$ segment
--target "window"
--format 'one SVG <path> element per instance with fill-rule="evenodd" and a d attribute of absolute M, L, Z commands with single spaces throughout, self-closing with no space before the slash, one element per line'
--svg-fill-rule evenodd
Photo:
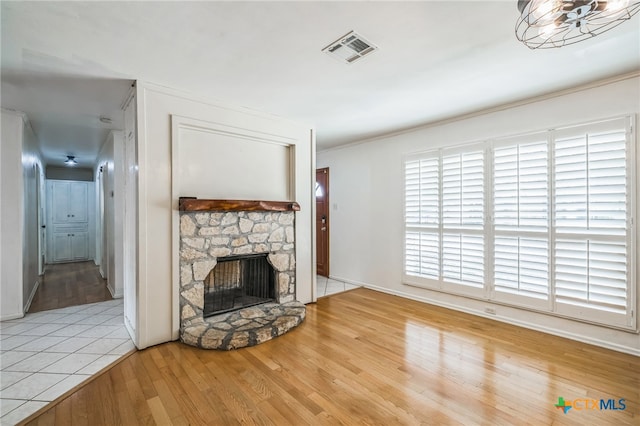
<path fill-rule="evenodd" d="M 442 161 L 442 277 L 447 281 L 482 289 L 484 280 L 484 238 L 482 230 L 484 223 L 484 152 L 481 150 L 443 155 Z"/>
<path fill-rule="evenodd" d="M 555 139 L 554 154 L 555 163 L 554 172 L 555 193 L 554 202 L 555 251 L 554 255 L 557 310 L 564 312 L 585 311 L 592 309 L 625 315 L 630 304 L 628 286 L 630 275 L 630 227 L 628 223 L 630 189 L 627 164 L 629 155 L 626 130 L 622 123 L 609 122 L 558 131 Z"/>
<path fill-rule="evenodd" d="M 408 161 L 405 166 L 406 232 L 405 256 L 407 273 L 436 281 L 445 281 L 467 288 L 482 289 L 484 284 L 484 237 L 483 233 L 484 219 L 484 151 L 481 149 L 468 152 L 446 152 L 433 157 L 426 156 Z"/>
<path fill-rule="evenodd" d="M 633 328 L 632 304 L 636 289 L 632 286 L 635 260 L 632 225 L 633 209 L 631 194 L 636 190 L 633 176 L 634 146 L 631 134 L 631 117 L 617 119 L 485 142 L 453 149 L 442 149 L 408 157 L 405 161 L 405 283 L 620 327 Z"/>
<path fill-rule="evenodd" d="M 494 260 L 494 287 L 497 300 L 535 307 L 544 307 L 549 299 L 549 187 L 548 142 L 546 133 L 494 142 L 493 160 Z"/>
<path fill-rule="evenodd" d="M 408 161 L 405 166 L 405 222 L 406 226 L 405 241 L 405 269 L 408 274 L 425 278 L 438 279 L 440 272 L 440 206 L 439 197 L 440 185 L 439 158 L 432 158 L 427 157 L 413 161 Z"/>

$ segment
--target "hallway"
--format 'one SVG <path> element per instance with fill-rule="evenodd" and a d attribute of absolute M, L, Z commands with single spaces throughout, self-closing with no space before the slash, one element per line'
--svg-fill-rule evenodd
<path fill-rule="evenodd" d="M 28 312 L 33 313 L 43 311 L 112 300 L 111 294 L 107 288 L 106 281 L 100 275 L 98 266 L 92 261 L 52 264 L 46 265 L 45 273 L 35 295 Z"/>

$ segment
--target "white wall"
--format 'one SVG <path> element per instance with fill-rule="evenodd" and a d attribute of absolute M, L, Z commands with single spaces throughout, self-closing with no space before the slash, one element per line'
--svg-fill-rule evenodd
<path fill-rule="evenodd" d="M 125 231 L 124 227 L 125 213 L 124 201 L 125 197 L 124 138 L 124 134 L 121 130 L 112 132 L 113 138 L 113 170 L 110 171 L 110 175 L 113 176 L 113 234 L 112 276 L 113 290 L 112 294 L 114 298 L 119 298 L 124 296 L 124 263 L 125 243 L 124 239 Z"/>
<path fill-rule="evenodd" d="M 41 155 L 36 145 L 36 138 L 26 117 L 21 113 L 3 110 L 1 116 L 2 139 L 0 145 L 0 281 L 0 320 L 22 317 L 28 307 L 37 287 L 38 279 L 38 258 L 39 254 L 38 241 L 37 202 L 37 181 L 43 179 Z"/>
<path fill-rule="evenodd" d="M 42 171 L 41 155 L 38 148 L 36 136 L 30 124 L 26 121 L 23 132 L 22 159 L 23 185 L 23 231 L 22 235 L 23 249 L 23 308 L 26 313 L 35 294 L 40 281 L 38 260 L 39 251 L 38 196 L 39 180 L 42 184 L 44 177 Z"/>
<path fill-rule="evenodd" d="M 174 188 L 173 173 L 179 174 L 172 153 L 185 140 L 172 134 L 172 117 L 181 117 L 182 122 L 199 122 L 205 132 L 220 132 L 243 141 L 271 137 L 287 140 L 292 152 L 290 189 L 292 196 L 301 206 L 301 211 L 296 214 L 297 298 L 304 303 L 314 300 L 314 287 L 312 230 L 313 208 L 312 187 L 314 168 L 312 157 L 314 149 L 310 128 L 286 120 L 247 110 L 233 109 L 199 100 L 167 89 L 143 83 L 137 85 L 138 170 L 139 178 L 138 195 L 138 303 L 137 346 L 141 348 L 176 339 L 179 325 L 178 300 L 177 235 L 178 196 L 182 195 Z M 211 194 L 212 198 L 224 190 L 227 176 L 209 171 L 206 175 L 212 179 L 210 192 L 199 187 L 199 195 Z M 195 155 L 192 160 L 194 169 L 211 167 L 206 155 Z M 236 198 L 232 193 L 228 193 L 228 198 Z M 186 152 L 194 152 L 192 145 Z M 245 166 L 238 164 L 240 171 Z M 206 144 L 210 139 L 201 141 Z"/>
<path fill-rule="evenodd" d="M 475 300 L 403 285 L 401 281 L 403 264 L 403 184 L 402 171 L 404 155 L 440 147 L 483 140 L 632 113 L 640 112 L 640 77 L 635 75 L 593 85 L 579 90 L 469 117 L 415 129 L 402 133 L 317 153 L 317 167 L 330 167 L 331 222 L 331 276 L 349 282 L 360 283 L 372 288 L 484 316 L 484 307 L 493 307 L 497 313 L 489 317 L 640 355 L 640 335 L 607 328 Z"/>
<path fill-rule="evenodd" d="M 121 164 L 124 172 L 116 175 L 116 187 L 122 187 L 123 197 L 118 197 L 119 202 L 116 206 L 116 210 L 123 213 L 122 221 L 123 235 L 123 251 L 119 258 L 123 261 L 119 264 L 123 265 L 124 323 L 134 343 L 139 344 L 137 325 L 138 321 L 138 229 L 138 176 L 137 153 L 137 103 L 136 88 L 132 88 L 123 106 L 125 127 L 123 138 L 123 146 L 119 153 L 123 156 Z"/>
<path fill-rule="evenodd" d="M 23 120 L 21 115 L 10 113 L 3 111 L 1 115 L 1 126 L 0 157 L 1 161 L 0 178 L 1 201 L 0 208 L 1 213 L 0 222 L 0 242 L 1 246 L 0 259 L 1 268 L 0 272 L 1 308 L 0 319 L 4 320 L 23 316 L 23 312 L 22 265 L 22 248 L 16 246 L 22 241 L 23 203 L 22 166 L 21 158 L 23 131 Z"/>

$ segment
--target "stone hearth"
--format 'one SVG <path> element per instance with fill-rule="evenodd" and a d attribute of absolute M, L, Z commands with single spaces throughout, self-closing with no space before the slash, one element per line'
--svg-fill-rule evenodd
<path fill-rule="evenodd" d="M 305 306 L 299 302 L 295 301 L 282 304 L 268 303 L 238 310 L 234 312 L 208 317 L 203 323 L 185 328 L 180 340 L 190 345 L 208 349 L 218 349 L 227 350 L 256 345 L 281 335 L 300 324 L 305 318 Z"/>
<path fill-rule="evenodd" d="M 305 306 L 295 300 L 295 213 L 291 211 L 258 211 L 200 212 L 180 211 L 180 341 L 201 348 L 226 350 L 256 345 L 283 334 L 300 324 L 305 319 Z M 205 285 L 204 280 L 217 263 L 218 258 L 230 256 L 267 253 L 267 259 L 276 272 L 276 303 L 267 303 L 205 318 L 203 314 Z"/>

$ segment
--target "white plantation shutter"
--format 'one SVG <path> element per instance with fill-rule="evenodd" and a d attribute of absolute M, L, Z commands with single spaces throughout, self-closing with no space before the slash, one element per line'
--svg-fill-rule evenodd
<path fill-rule="evenodd" d="M 455 294 L 460 294 L 617 327 L 634 328 L 633 300 L 635 263 L 633 195 L 637 193 L 635 178 L 635 146 L 630 116 L 461 147 L 437 150 L 407 158 L 405 162 L 405 254 L 404 282 Z"/>
<path fill-rule="evenodd" d="M 590 134 L 587 129 L 577 129 L 574 135 L 556 138 L 554 154 L 555 160 L 555 224 L 557 232 L 576 233 L 603 233 L 625 236 L 627 212 L 626 140 L 625 127 L 601 133 Z"/>
<path fill-rule="evenodd" d="M 629 196 L 627 127 L 624 120 L 620 119 L 558 131 L 554 147 L 555 166 L 554 173 L 555 195 L 555 208 L 554 223 L 557 237 L 554 256 L 556 299 L 560 311 L 578 312 L 584 315 L 595 312 L 625 315 L 630 305 L 629 301 L 630 249 L 629 244 L 630 226 L 628 222 Z"/>
<path fill-rule="evenodd" d="M 416 232 L 407 231 L 405 238 L 405 272 L 410 275 L 418 276 L 435 280 L 439 278 L 439 237 L 438 233 Z"/>
<path fill-rule="evenodd" d="M 540 141 L 512 145 L 494 148 L 494 210 L 496 230 L 513 231 L 547 232 L 548 228 L 549 193 L 548 176 L 548 143 L 545 135 L 539 135 Z"/>
<path fill-rule="evenodd" d="M 545 239 L 539 239 L 516 237 L 503 237 L 495 236 L 495 254 L 494 279 L 496 291 L 522 296 L 546 300 L 549 294 L 549 242 Z"/>
<path fill-rule="evenodd" d="M 416 224 L 437 226 L 439 219 L 439 162 L 438 158 L 428 158 L 409 161 L 405 164 L 405 220 L 407 224 Z"/>
<path fill-rule="evenodd" d="M 443 248 L 442 261 L 443 277 L 445 281 L 474 287 L 483 288 L 484 284 L 484 243 L 482 235 L 465 235 L 464 233 L 450 234 L 443 234 Z"/>
<path fill-rule="evenodd" d="M 556 244 L 556 277 L 556 300 L 560 303 L 592 308 L 613 313 L 624 314 L 627 307 L 627 276 L 626 245 L 622 243 L 596 241 L 592 239 L 572 240 L 559 239 Z"/>
<path fill-rule="evenodd" d="M 548 145 L 547 134 L 543 133 L 504 141 L 494 148 L 493 166 L 494 256 L 494 286 L 497 299 L 518 302 L 513 296 L 546 300 L 550 292 L 549 271 L 549 243 L 548 239 L 549 221 Z M 531 304 L 521 300 L 520 303 Z"/>
<path fill-rule="evenodd" d="M 469 229 L 482 229 L 484 217 L 484 151 L 478 151 L 442 156 L 442 176 L 443 186 L 442 191 L 443 221 L 444 227 L 459 227 Z"/>
<path fill-rule="evenodd" d="M 442 248 L 442 277 L 444 281 L 472 287 L 483 288 L 484 284 L 484 237 L 483 233 L 484 219 L 484 151 L 482 149 L 468 152 L 456 152 L 443 155 L 442 160 L 442 221 L 443 225 Z"/>
<path fill-rule="evenodd" d="M 438 229 L 440 209 L 439 198 L 439 157 L 428 157 L 405 161 L 405 223 L 407 227 L 405 238 L 405 274 L 438 280 L 440 274 L 439 257 L 440 247 Z"/>
<path fill-rule="evenodd" d="M 420 160 L 415 161 L 409 161 L 405 163 L 405 224 L 420 224 Z"/>
<path fill-rule="evenodd" d="M 482 149 L 471 152 L 434 151 L 423 156 L 405 160 L 405 275 L 436 281 L 440 284 L 447 282 L 469 287 L 482 288 L 484 284 L 484 237 L 483 233 L 484 219 L 484 151 Z"/>

